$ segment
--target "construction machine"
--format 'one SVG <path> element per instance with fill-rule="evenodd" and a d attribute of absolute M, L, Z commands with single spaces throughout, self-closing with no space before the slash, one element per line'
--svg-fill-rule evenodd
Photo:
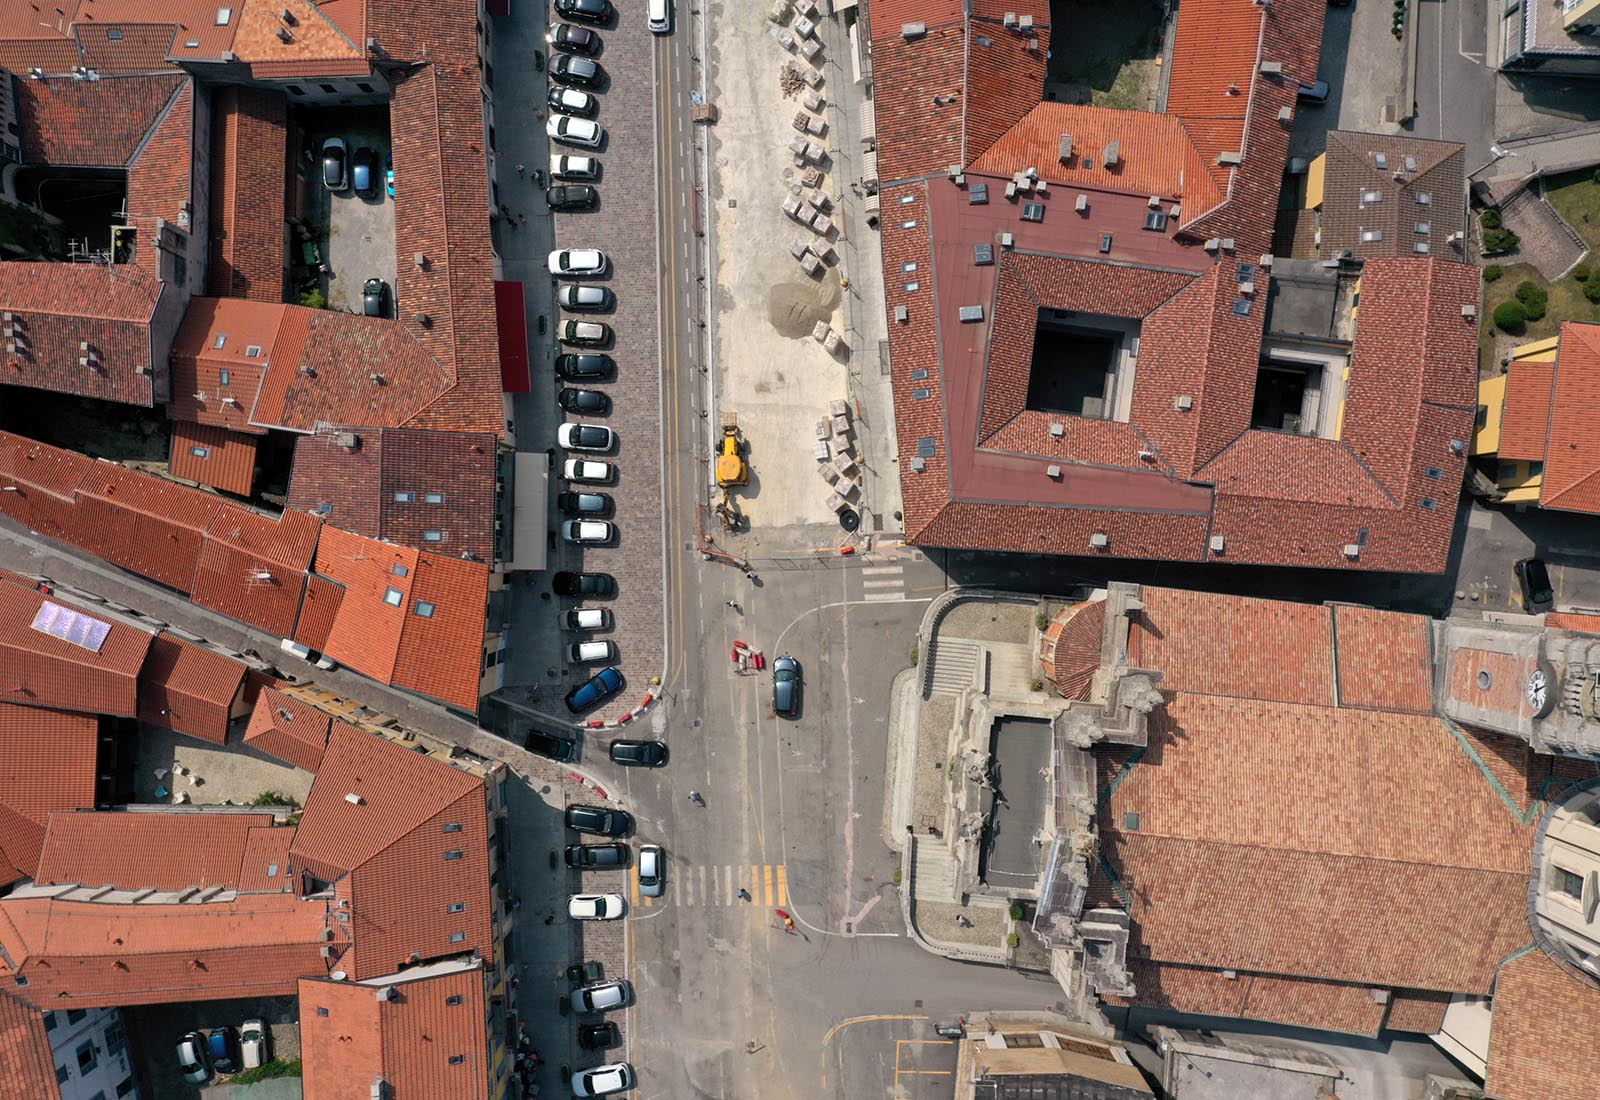
<path fill-rule="evenodd" d="M 722 432 L 716 455 L 716 473 L 717 485 L 723 489 L 745 486 L 748 482 L 748 467 L 744 457 L 745 445 L 734 414 L 725 412 L 722 417 Z"/>

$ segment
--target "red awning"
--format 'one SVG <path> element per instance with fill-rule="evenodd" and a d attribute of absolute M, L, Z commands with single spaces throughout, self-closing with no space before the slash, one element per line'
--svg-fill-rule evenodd
<path fill-rule="evenodd" d="M 496 281 L 494 285 L 500 360 L 503 390 L 512 393 L 526 393 L 531 391 L 531 381 L 527 327 L 522 282 Z"/>

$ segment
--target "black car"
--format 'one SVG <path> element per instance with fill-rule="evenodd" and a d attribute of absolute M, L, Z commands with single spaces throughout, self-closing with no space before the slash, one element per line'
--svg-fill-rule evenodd
<path fill-rule="evenodd" d="M 613 762 L 623 766 L 660 767 L 667 763 L 669 753 L 667 745 L 659 741 L 618 740 L 611 743 L 609 750 L 609 757 Z"/>
<path fill-rule="evenodd" d="M 615 595 L 616 589 L 615 580 L 607 573 L 585 573 L 562 571 L 554 574 L 552 578 L 552 588 L 557 595 L 568 597 L 582 597 L 609 598 Z"/>
<path fill-rule="evenodd" d="M 589 28 L 567 24 L 558 24 L 547 33 L 547 40 L 554 48 L 588 56 L 592 56 L 598 52 L 601 46 L 601 36 Z"/>
<path fill-rule="evenodd" d="M 574 757 L 576 750 L 575 741 L 538 730 L 530 729 L 524 738 L 524 749 L 546 756 L 559 762 L 566 762 Z"/>
<path fill-rule="evenodd" d="M 357 149 L 351 158 L 351 187 L 364 198 L 376 193 L 378 178 L 378 156 L 372 148 L 364 146 Z"/>
<path fill-rule="evenodd" d="M 1514 571 L 1520 583 L 1522 599 L 1525 610 L 1531 614 L 1547 613 L 1553 607 L 1554 595 L 1547 567 L 1540 558 L 1530 557 L 1514 562 Z"/>
<path fill-rule="evenodd" d="M 363 285 L 363 315 L 371 317 L 382 317 L 387 316 L 388 285 L 380 278 L 375 277 L 367 279 Z"/>
<path fill-rule="evenodd" d="M 622 867 L 628 863 L 628 847 L 623 841 L 592 845 L 568 845 L 564 851 L 565 864 L 569 867 L 580 869 Z"/>
<path fill-rule="evenodd" d="M 620 1034 L 616 1024 L 608 1021 L 600 1024 L 581 1024 L 578 1029 L 578 1041 L 581 1048 L 591 1050 L 602 1050 L 617 1045 L 620 1040 Z"/>
<path fill-rule="evenodd" d="M 557 376 L 566 381 L 577 381 L 608 378 L 615 373 L 615 362 L 609 354 L 601 353 L 566 353 L 556 357 L 554 368 Z"/>
<path fill-rule="evenodd" d="M 614 12 L 610 0 L 554 0 L 553 6 L 555 13 L 563 17 L 598 24 L 607 24 L 612 20 Z"/>
<path fill-rule="evenodd" d="M 626 835 L 633 827 L 633 818 L 625 811 L 583 804 L 575 804 L 567 807 L 565 813 L 565 826 L 577 832 L 600 836 L 619 837 Z"/>
<path fill-rule="evenodd" d="M 584 389 L 563 388 L 558 395 L 558 403 L 561 408 L 571 412 L 605 414 L 609 412 L 611 407 L 610 398 L 605 394 L 597 391 Z"/>
<path fill-rule="evenodd" d="M 564 515 L 576 517 L 589 517 L 611 514 L 613 499 L 606 493 L 564 491 L 557 495 L 557 507 Z"/>
<path fill-rule="evenodd" d="M 773 709 L 777 715 L 790 718 L 797 716 L 800 708 L 802 681 L 800 665 L 792 656 L 785 654 L 778 657 L 773 663 Z"/>
<path fill-rule="evenodd" d="M 557 57 L 550 62 L 548 71 L 551 77 L 559 82 L 597 88 L 603 81 L 603 71 L 599 65 L 591 59 L 564 54 Z"/>
<path fill-rule="evenodd" d="M 546 193 L 547 206 L 552 210 L 576 210 L 592 208 L 595 204 L 598 192 L 593 187 L 586 185 L 558 185 L 548 189 Z"/>

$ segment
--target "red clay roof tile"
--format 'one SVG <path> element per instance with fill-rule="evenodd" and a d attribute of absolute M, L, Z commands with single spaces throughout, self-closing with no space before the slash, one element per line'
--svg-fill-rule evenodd
<path fill-rule="evenodd" d="M 1500 1100 L 1586 1100 L 1593 1096 L 1595 1080 L 1600 1080 L 1600 991 L 1592 982 L 1578 979 L 1537 949 L 1502 966 L 1495 988 L 1489 1044 L 1486 1092 Z"/>
<path fill-rule="evenodd" d="M 299 768 L 314 773 L 318 771 L 329 738 L 332 721 L 329 715 L 296 698 L 284 694 L 272 688 L 264 688 L 259 692 L 244 738 L 245 743 Z"/>
<path fill-rule="evenodd" d="M 294 640 L 313 649 L 323 650 L 337 620 L 345 591 L 345 586 L 313 573 L 308 579 L 306 590 L 293 635 Z"/>
<path fill-rule="evenodd" d="M 45 1029 L 44 1015 L 36 1007 L 6 992 L 0 992 L 0 1064 L 6 1067 L 7 1092 L 18 1100 L 59 1100 L 61 1094 L 55 1069 L 51 1045 Z"/>
<path fill-rule="evenodd" d="M 210 294 L 282 303 L 287 271 L 284 228 L 285 174 L 288 154 L 287 105 L 282 93 L 273 89 L 227 86 L 217 89 L 213 96 L 210 246 L 207 289 Z"/>
<path fill-rule="evenodd" d="M 294 830 L 286 827 L 257 827 L 249 830 L 242 854 L 235 888 L 242 893 L 294 893 L 299 887 L 294 878 L 289 856 Z"/>
<path fill-rule="evenodd" d="M 181 89 L 189 83 L 181 73 L 167 73 L 156 75 L 124 76 L 108 75 L 91 82 L 68 75 L 14 81 L 20 140 L 27 162 L 66 166 L 122 168 L 128 165 Z"/>
<path fill-rule="evenodd" d="M 1334 705 L 1333 652 L 1329 612 L 1326 607 L 1185 590 L 1146 587 L 1141 598 L 1145 604 L 1129 632 L 1130 659 L 1139 667 L 1162 671 L 1162 690 L 1325 705 Z"/>
<path fill-rule="evenodd" d="M 151 635 L 127 625 L 101 617 L 33 590 L 9 583 L 0 584 L 0 698 L 9 703 L 129 717 L 137 713 L 138 676 L 152 642 Z"/>
<path fill-rule="evenodd" d="M 206 532 L 196 570 L 192 601 L 280 636 L 291 636 L 317 543 L 322 521 L 305 513 L 285 512 L 275 519 L 228 502 L 218 512 Z"/>
<path fill-rule="evenodd" d="M 41 828 L 37 839 L 42 842 L 42 830 L 52 811 L 93 808 L 95 801 L 96 762 L 99 721 L 94 716 L 0 702 L 0 802 Z"/>
<path fill-rule="evenodd" d="M 173 423 L 169 467 L 172 477 L 201 483 L 239 496 L 249 496 L 253 487 L 257 462 L 258 441 L 256 437 L 196 423 L 178 421 Z"/>
<path fill-rule="evenodd" d="M 41 885 L 75 884 L 92 887 L 108 885 L 119 889 L 168 891 L 220 886 L 235 889 L 249 831 L 272 826 L 270 814 L 70 812 L 51 813 L 36 880 Z"/>
<path fill-rule="evenodd" d="M 1545 462 L 1549 443 L 1552 392 L 1556 367 L 1554 362 L 1517 361 L 1510 364 L 1507 375 L 1498 453 L 1501 458 Z"/>
<path fill-rule="evenodd" d="M 225 503 L 221 498 L 108 462 L 96 462 L 88 469 L 78 490 L 76 514 L 72 517 L 72 533 L 63 537 L 102 558 L 186 593 L 191 592 L 205 532 Z"/>
<path fill-rule="evenodd" d="M 1600 512 L 1600 436 L 1587 414 L 1600 405 L 1600 326 L 1570 322 L 1562 323 L 1550 409 L 1549 430 L 1540 500 L 1541 506 L 1573 511 Z"/>
<path fill-rule="evenodd" d="M 240 698 L 247 666 L 216 651 L 163 632 L 155 638 L 140 674 L 139 717 L 143 721 L 217 744 L 226 744 L 231 712 Z"/>
<path fill-rule="evenodd" d="M 1332 611 L 1338 670 L 1339 706 L 1420 714 L 1432 714 L 1433 663 L 1430 622 L 1423 616 L 1339 604 Z"/>

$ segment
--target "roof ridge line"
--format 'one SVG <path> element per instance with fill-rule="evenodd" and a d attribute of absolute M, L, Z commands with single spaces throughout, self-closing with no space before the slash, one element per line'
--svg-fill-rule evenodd
<path fill-rule="evenodd" d="M 178 82 L 152 123 L 147 129 L 131 155 L 125 163 L 124 170 L 130 168 L 137 162 L 175 107 L 178 98 L 192 83 L 192 78 L 186 74 L 170 74 L 179 77 Z M 148 79 L 152 76 L 159 77 L 168 74 L 151 74 L 142 78 Z M 189 145 L 193 146 L 193 136 L 191 132 Z"/>

